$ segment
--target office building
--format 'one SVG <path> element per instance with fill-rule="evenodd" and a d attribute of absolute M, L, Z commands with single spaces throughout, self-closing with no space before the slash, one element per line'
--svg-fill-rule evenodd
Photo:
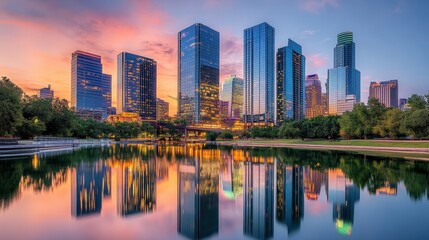
<path fill-rule="evenodd" d="M 103 76 L 102 71 L 101 57 L 97 55 L 77 50 L 72 54 L 71 95 L 71 106 L 75 108 L 78 111 L 89 111 L 93 112 L 97 111 L 101 112 L 103 116 L 107 116 L 107 108 L 109 99 L 105 97 L 106 92 L 111 92 L 111 77 L 109 81 L 108 75 Z"/>
<path fill-rule="evenodd" d="M 51 88 L 51 87 L 50 83 L 47 88 L 43 88 L 39 89 L 38 94 L 37 92 L 37 97 L 44 99 L 53 99 L 54 97 L 54 92 Z"/>
<path fill-rule="evenodd" d="M 373 98 L 376 99 L 382 104 L 386 107 L 398 108 L 398 81 L 396 80 L 392 80 L 388 81 L 376 82 L 371 82 L 370 85 L 369 92 L 369 96 L 368 100 Z"/>
<path fill-rule="evenodd" d="M 278 49 L 277 54 L 277 124 L 280 125 L 285 121 L 290 120 L 300 120 L 304 118 L 305 114 L 305 58 L 302 54 L 302 50 L 301 46 L 289 38 L 288 42 L 288 46 Z"/>
<path fill-rule="evenodd" d="M 244 113 L 244 122 L 251 124 L 260 122 L 265 123 L 274 123 L 275 107 L 274 63 L 275 45 L 275 29 L 266 23 L 262 23 L 244 30 L 244 104 L 243 109 Z"/>
<path fill-rule="evenodd" d="M 219 32 L 216 31 L 200 23 L 197 23 L 183 30 L 178 33 L 178 117 L 187 120 L 188 123 L 195 124 L 214 123 L 218 121 L 219 116 L 218 102 L 219 104 L 219 57 L 220 47 Z"/>
<path fill-rule="evenodd" d="M 324 115 L 324 109 L 322 99 L 322 94 L 321 83 L 317 74 L 311 74 L 313 75 L 309 75 L 306 77 L 305 88 L 305 100 L 306 104 L 305 115 L 306 118 L 312 118 L 318 116 Z"/>
<path fill-rule="evenodd" d="M 157 113 L 156 116 L 157 116 L 156 119 L 159 120 L 164 119 L 168 119 L 169 115 L 169 104 L 168 102 L 163 100 L 159 98 L 157 98 L 156 104 L 157 102 L 156 113 Z"/>
<path fill-rule="evenodd" d="M 407 101 L 409 101 L 405 98 L 401 98 L 399 101 L 399 107 L 401 110 L 405 110 L 407 106 Z"/>
<path fill-rule="evenodd" d="M 327 84 L 328 102 L 329 105 L 328 110 L 330 115 L 342 115 L 344 112 L 352 110 L 355 104 L 360 102 L 360 72 L 355 67 L 355 44 L 353 41 L 353 32 L 344 32 L 337 35 L 337 44 L 334 50 L 334 68 L 328 70 L 328 80 Z"/>
<path fill-rule="evenodd" d="M 228 119 L 229 117 L 229 103 L 230 102 L 226 101 L 219 100 L 219 115 L 221 119 Z"/>
<path fill-rule="evenodd" d="M 229 118 L 239 119 L 242 118 L 243 100 L 243 86 L 244 82 L 243 79 L 239 78 L 234 75 L 231 75 L 223 82 L 222 87 L 220 94 L 220 100 L 228 103 L 227 116 Z"/>
<path fill-rule="evenodd" d="M 156 121 L 156 93 L 157 71 L 157 63 L 155 60 L 137 55 L 126 52 L 123 52 L 117 55 L 117 66 L 118 74 L 117 89 L 118 93 L 117 104 L 117 113 L 119 114 L 123 112 L 131 112 L 138 113 L 143 121 Z"/>

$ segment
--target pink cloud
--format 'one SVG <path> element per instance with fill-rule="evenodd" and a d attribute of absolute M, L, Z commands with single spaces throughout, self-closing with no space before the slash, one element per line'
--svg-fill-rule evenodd
<path fill-rule="evenodd" d="M 301 3 L 301 8 L 305 10 L 306 11 L 316 13 L 324 9 L 329 6 L 332 7 L 337 7 L 339 4 L 339 0 L 303 0 Z"/>
<path fill-rule="evenodd" d="M 321 55 L 322 54 L 312 54 L 307 57 L 307 60 L 311 68 L 320 68 L 326 66 L 327 62 L 327 58 L 326 57 Z"/>

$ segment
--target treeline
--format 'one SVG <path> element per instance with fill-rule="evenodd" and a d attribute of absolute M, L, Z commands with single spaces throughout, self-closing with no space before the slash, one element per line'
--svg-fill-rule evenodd
<path fill-rule="evenodd" d="M 23 91 L 7 78 L 3 77 L 0 81 L 0 136 L 14 136 L 26 139 L 41 135 L 50 136 L 61 136 L 83 138 L 126 138 L 151 137 L 155 135 L 156 131 L 155 127 L 146 122 L 140 123 L 117 122 L 112 124 L 105 122 L 99 122 L 92 119 L 81 119 L 72 108 L 69 107 L 67 100 L 58 98 L 52 99 L 42 99 L 35 96 L 30 96 L 24 95 Z M 174 134 L 174 130 L 168 132 Z"/>
<path fill-rule="evenodd" d="M 298 121 L 288 121 L 278 127 L 274 126 L 270 127 L 254 127 L 244 132 L 241 137 L 248 138 L 284 138 L 289 139 L 302 138 L 314 138 L 335 139 L 339 137 L 346 139 L 390 138 L 395 139 L 408 137 L 412 137 L 418 139 L 424 139 L 429 138 L 429 94 L 425 95 L 421 95 L 413 94 L 408 100 L 409 110 L 404 111 L 394 108 L 387 108 L 375 99 L 370 99 L 367 104 L 361 103 L 357 104 L 351 112 L 347 112 L 340 116 L 320 116 L 310 119 L 306 119 Z"/>

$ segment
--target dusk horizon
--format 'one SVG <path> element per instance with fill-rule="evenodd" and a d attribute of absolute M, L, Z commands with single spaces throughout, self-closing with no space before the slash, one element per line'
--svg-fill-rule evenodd
<path fill-rule="evenodd" d="M 72 4 L 65 1 L 5 1 L 0 4 L 0 50 L 3 54 L 0 58 L 0 74 L 9 78 L 30 95 L 36 94 L 39 89 L 51 84 L 56 96 L 70 101 L 71 57 L 73 52 L 80 50 L 101 56 L 104 73 L 112 75 L 112 105 L 116 106 L 117 67 L 116 56 L 123 51 L 154 59 L 158 63 L 157 97 L 169 102 L 171 116 L 177 112 L 177 102 L 168 96 L 177 97 L 177 33 L 195 23 L 202 23 L 220 33 L 220 85 L 229 74 L 243 77 L 243 30 L 265 21 L 275 28 L 275 49 L 286 46 L 289 38 L 300 44 L 304 55 L 307 59 L 305 75 L 318 74 L 322 83 L 324 93 L 327 76 L 327 70 L 333 67 L 333 50 L 336 44 L 337 34 L 346 31 L 352 31 L 356 45 L 356 67 L 361 73 L 361 102 L 367 102 L 370 82 L 398 79 L 399 85 L 399 98 L 409 98 L 413 93 L 422 94 L 427 93 L 429 84 L 425 79 L 425 53 L 429 51 L 429 47 L 425 44 L 429 39 L 429 31 L 424 28 L 419 28 L 420 24 L 427 21 L 429 17 L 424 15 L 424 10 L 429 4 L 423 1 L 369 1 L 364 4 L 360 1 L 322 0 L 290 1 L 266 1 L 249 4 L 243 1 L 228 2 L 211 0 L 200 2 L 186 1 L 180 4 L 163 1 L 143 1 L 113 2 L 95 1 L 88 3 Z"/>

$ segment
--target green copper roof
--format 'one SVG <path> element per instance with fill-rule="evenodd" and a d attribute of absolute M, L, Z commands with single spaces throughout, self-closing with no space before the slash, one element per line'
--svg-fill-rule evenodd
<path fill-rule="evenodd" d="M 353 33 L 351 32 L 342 32 L 337 35 L 337 44 L 344 44 L 353 42 Z"/>

